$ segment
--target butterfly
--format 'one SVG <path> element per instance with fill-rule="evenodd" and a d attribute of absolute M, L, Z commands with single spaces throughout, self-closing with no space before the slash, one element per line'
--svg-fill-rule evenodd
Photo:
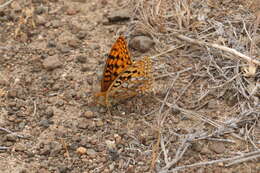
<path fill-rule="evenodd" d="M 145 57 L 138 61 L 134 62 L 132 61 L 129 53 L 127 44 L 125 39 L 123 36 L 119 36 L 119 37 L 113 45 L 107 58 L 101 82 L 101 91 L 95 94 L 95 97 L 98 103 L 106 106 L 110 106 L 121 101 L 134 96 L 140 93 L 144 93 L 150 90 L 153 82 L 152 71 L 152 63 L 150 57 Z"/>

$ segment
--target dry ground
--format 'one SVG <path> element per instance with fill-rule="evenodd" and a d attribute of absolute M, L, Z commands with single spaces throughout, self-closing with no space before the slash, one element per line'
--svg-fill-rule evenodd
<path fill-rule="evenodd" d="M 258 0 L 147 0 L 66 0 L 13 0 L 10 5 L 5 5 L 6 0 L 0 0 L 0 34 L 0 172 L 23 173 L 44 173 L 55 172 L 59 173 L 100 172 L 158 172 L 162 173 L 178 171 L 183 172 L 260 172 L 260 125 L 259 121 L 260 113 L 260 74 L 259 70 L 260 52 L 260 4 Z M 129 41 L 138 36 L 145 36 L 154 42 L 154 46 L 144 53 L 137 49 L 130 49 L 134 60 L 145 55 L 152 56 L 155 77 L 154 92 L 147 95 L 135 97 L 113 107 L 110 113 L 103 107 L 92 102 L 93 93 L 99 90 L 97 83 L 100 78 L 107 54 L 111 46 L 121 32 L 126 35 Z"/>

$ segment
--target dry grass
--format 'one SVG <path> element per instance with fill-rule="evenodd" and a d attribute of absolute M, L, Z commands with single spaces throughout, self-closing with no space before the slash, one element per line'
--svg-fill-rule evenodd
<path fill-rule="evenodd" d="M 158 93 L 157 100 L 161 102 L 161 107 L 157 113 L 156 128 L 160 134 L 153 150 L 152 164 L 151 168 L 161 173 L 172 172 L 193 167 L 198 167 L 220 163 L 225 163 L 225 167 L 255 159 L 259 159 L 260 135 L 259 127 L 260 109 L 260 67 L 259 29 L 260 17 L 259 9 L 251 9 L 253 1 L 234 2 L 225 0 L 221 3 L 217 1 L 179 0 L 170 0 L 138 1 L 132 0 L 127 3 L 135 7 L 134 21 L 130 24 L 131 31 L 127 31 L 131 35 L 147 35 L 153 38 L 156 44 L 155 50 L 157 55 L 153 57 L 157 76 L 166 76 L 174 72 L 192 67 L 192 71 L 172 79 L 168 83 L 159 78 L 158 83 L 165 83 L 169 89 L 164 97 Z M 229 143 L 234 147 L 233 154 L 229 151 L 225 158 L 219 154 L 217 160 L 205 160 L 186 165 L 187 159 L 184 155 L 189 151 L 192 144 L 200 141 L 208 141 Z M 187 134 L 176 133 L 177 127 L 169 123 L 176 115 L 169 113 L 173 110 L 180 112 L 180 116 L 184 116 L 191 120 L 192 125 L 181 130 L 187 130 Z M 177 70 L 173 68 L 173 62 L 183 62 L 186 58 L 189 62 Z M 208 107 L 212 102 L 216 109 Z M 242 146 L 246 143 L 246 149 Z M 163 66 L 163 70 L 158 66 Z M 203 129 L 197 127 L 204 127 Z"/>

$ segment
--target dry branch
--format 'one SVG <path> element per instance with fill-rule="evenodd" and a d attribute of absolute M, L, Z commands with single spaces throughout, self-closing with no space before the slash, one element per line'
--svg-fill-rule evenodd
<path fill-rule="evenodd" d="M 188 168 L 201 166 L 210 165 L 223 162 L 233 161 L 232 164 L 238 163 L 239 162 L 235 162 L 237 161 L 241 162 L 253 159 L 260 157 L 260 150 L 256 150 L 258 151 L 254 151 L 252 152 L 246 153 L 240 156 L 236 156 L 231 158 L 222 159 L 214 160 L 206 162 L 201 162 L 189 165 L 187 165 L 176 167 L 175 168 L 168 171 L 169 172 L 174 172 L 184 169 Z M 229 164 L 225 166 L 230 166 L 231 164 Z"/>
<path fill-rule="evenodd" d="M 9 147 L 1 146 L 0 145 L 0 150 L 5 150 L 9 149 Z"/>
<path fill-rule="evenodd" d="M 153 148 L 152 160 L 150 169 L 153 170 L 155 166 L 155 162 L 156 162 L 158 158 L 159 144 L 161 144 L 161 148 L 163 146 L 164 148 L 164 144 L 162 144 L 163 140 L 160 140 L 164 137 L 161 134 L 160 130 L 163 125 L 164 121 L 164 117 L 163 119 L 162 114 L 163 109 L 166 104 L 168 97 L 174 85 L 174 84 L 178 78 L 180 74 L 181 73 L 177 73 L 177 76 L 175 78 L 172 82 L 164 98 L 164 100 L 160 108 L 158 114 L 158 118 L 157 116 L 158 120 L 158 138 L 156 143 Z M 164 151 L 164 155 L 166 159 L 166 163 L 167 161 L 167 157 L 166 150 L 162 150 Z"/>
<path fill-rule="evenodd" d="M 161 172 L 158 173 L 162 173 L 164 172 L 174 165 L 182 158 L 184 154 L 187 151 L 188 147 L 192 144 L 188 143 L 189 139 L 185 139 L 180 146 L 177 151 L 175 155 L 175 158 L 172 160 L 167 164 L 166 165 L 162 170 Z"/>
<path fill-rule="evenodd" d="M 0 9 L 5 7 L 11 3 L 12 3 L 13 0 L 10 0 L 4 3 L 5 4 L 0 5 Z"/>
<path fill-rule="evenodd" d="M 22 135 L 20 135 L 13 132 L 5 128 L 0 127 L 0 130 L 4 131 L 8 133 L 12 134 L 17 137 L 22 138 L 26 138 Z"/>
<path fill-rule="evenodd" d="M 259 61 L 256 59 L 254 59 L 241 53 L 234 49 L 224 46 L 212 43 L 208 43 L 201 41 L 193 39 L 177 33 L 176 33 L 171 34 L 175 36 L 179 39 L 186 41 L 190 43 L 196 44 L 202 46 L 207 46 L 215 48 L 232 54 L 239 57 L 244 60 L 248 62 L 248 63 L 252 63 L 257 65 L 260 66 L 260 61 Z"/>

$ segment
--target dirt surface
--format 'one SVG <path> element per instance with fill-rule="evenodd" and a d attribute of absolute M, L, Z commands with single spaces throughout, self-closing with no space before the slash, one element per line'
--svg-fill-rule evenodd
<path fill-rule="evenodd" d="M 255 115 L 242 118 L 232 124 L 224 124 L 229 121 L 233 122 L 242 112 L 240 101 L 246 104 L 253 101 L 239 95 L 234 88 L 220 87 L 213 90 L 206 90 L 209 83 L 221 84 L 222 77 L 229 74 L 223 72 L 223 76 L 212 81 L 204 72 L 214 76 L 217 72 L 216 64 L 221 68 L 226 65 L 230 68 L 236 67 L 236 60 L 223 58 L 221 53 L 210 55 L 203 51 L 196 45 L 184 45 L 184 41 L 173 41 L 167 36 L 162 40 L 148 34 L 151 27 L 156 27 L 155 23 L 162 20 L 149 20 L 150 27 L 135 27 L 135 21 L 141 21 L 146 19 L 140 17 L 130 21 L 133 17 L 131 11 L 137 9 L 134 3 L 128 3 L 118 0 L 30 0 L 13 1 L 10 5 L 0 9 L 0 128 L 7 129 L 15 133 L 0 130 L 0 173 L 46 173 L 53 172 L 57 173 L 134 172 L 161 172 L 180 166 L 220 159 L 231 158 L 238 156 L 242 153 L 259 150 L 260 145 L 259 130 L 259 112 L 250 111 Z M 181 48 L 154 60 L 154 72 L 155 80 L 154 89 L 151 94 L 137 96 L 112 107 L 110 112 L 104 107 L 97 105 L 93 102 L 93 94 L 100 90 L 99 84 L 107 54 L 120 33 L 126 34 L 134 59 L 147 55 L 154 55 L 168 49 L 173 43 Z M 260 172 L 259 157 L 251 160 L 228 166 L 223 162 L 195 166 L 190 168 L 180 170 L 180 172 Z M 252 16 L 258 5 L 232 4 L 223 0 L 223 6 L 219 5 L 217 12 L 194 6 L 197 12 L 205 10 L 206 17 L 212 18 L 216 17 L 216 13 L 221 11 L 223 16 L 228 15 L 230 11 L 220 8 L 227 7 L 236 9 L 240 5 L 241 11 L 240 15 Z M 199 35 L 201 28 L 192 21 L 182 23 L 183 27 L 193 24 L 188 30 Z M 140 48 L 133 40 L 134 36 L 144 35 L 148 41 Z M 179 158 L 178 162 L 164 169 L 167 164 L 183 151 L 186 151 Z M 207 59 L 212 56 L 220 57 L 219 61 L 215 64 Z M 245 134 L 253 134 L 259 134 L 249 140 Z M 157 29 L 163 33 L 169 33 L 158 25 Z M 259 78 L 246 79 L 259 83 Z M 168 92 L 167 103 L 161 104 Z M 134 14 L 142 16 L 140 11 L 136 10 Z M 230 130 L 220 128 L 219 124 L 229 128 Z M 216 43 L 226 42 L 219 38 Z M 255 100 L 255 105 L 259 105 L 259 100 Z M 246 19 L 245 23 L 254 23 Z M 171 29 L 177 29 L 174 23 Z M 241 47 L 240 51 L 244 52 L 245 48 Z M 200 115 L 209 119 L 203 120 Z M 1 4 L 7 1 L 0 0 Z M 195 111 L 197 119 L 193 116 Z M 241 36 L 240 41 L 244 41 Z"/>

